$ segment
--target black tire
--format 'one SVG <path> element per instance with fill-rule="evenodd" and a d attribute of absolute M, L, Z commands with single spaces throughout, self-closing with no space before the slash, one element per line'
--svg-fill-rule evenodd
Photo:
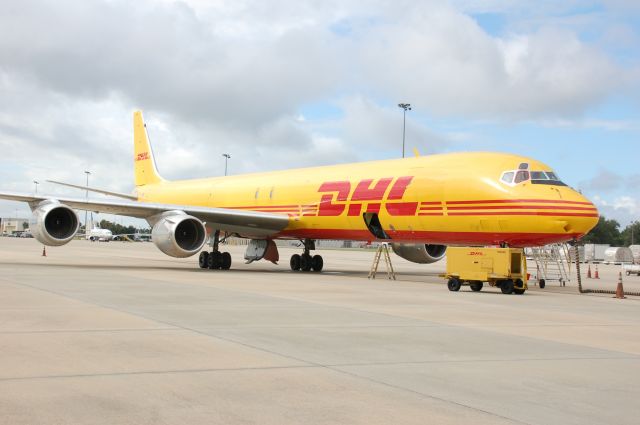
<path fill-rule="evenodd" d="M 483 282 L 473 282 L 469 284 L 472 291 L 477 292 L 481 291 L 481 290 L 483 287 Z"/>
<path fill-rule="evenodd" d="M 300 258 L 300 269 L 303 271 L 307 272 L 311 270 L 312 266 L 312 257 L 308 254 L 302 254 Z"/>
<path fill-rule="evenodd" d="M 224 270 L 229 270 L 231 266 L 232 262 L 232 258 L 229 252 L 223 252 L 221 255 L 221 269 Z"/>
<path fill-rule="evenodd" d="M 296 271 L 300 270 L 301 262 L 301 257 L 299 254 L 295 254 L 291 256 L 290 261 L 290 266 L 291 270 Z"/>
<path fill-rule="evenodd" d="M 200 254 L 198 263 L 200 268 L 204 268 L 202 269 L 208 268 L 208 263 L 209 253 L 206 251 L 202 251 Z"/>
<path fill-rule="evenodd" d="M 453 277 L 448 280 L 447 285 L 449 290 L 454 292 L 459 291 L 462 285 L 462 282 L 457 278 Z"/>
<path fill-rule="evenodd" d="M 513 280 L 509 279 L 505 279 L 507 280 L 502 280 L 501 283 L 500 287 L 503 294 L 512 294 L 514 291 L 514 284 Z"/>
<path fill-rule="evenodd" d="M 538 284 L 541 289 L 545 288 L 546 283 L 545 280 L 546 279 L 540 279 Z"/>
<path fill-rule="evenodd" d="M 514 288 L 513 292 L 517 295 L 521 295 L 525 293 L 525 289 L 522 289 Z"/>
<path fill-rule="evenodd" d="M 322 256 L 318 255 L 314 255 L 312 258 L 312 267 L 313 271 L 318 272 L 322 271 L 323 267 L 323 260 Z"/>
<path fill-rule="evenodd" d="M 220 269 L 220 268 L 222 261 L 222 257 L 220 252 L 214 251 L 209 254 L 208 263 L 208 267 L 213 270 Z"/>

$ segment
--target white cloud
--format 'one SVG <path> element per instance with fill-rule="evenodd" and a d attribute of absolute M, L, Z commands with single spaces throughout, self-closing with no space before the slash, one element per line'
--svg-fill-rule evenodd
<path fill-rule="evenodd" d="M 593 197 L 594 201 L 598 208 L 601 215 L 610 219 L 614 218 L 621 224 L 623 228 L 630 223 L 639 219 L 640 217 L 640 199 L 627 196 L 620 196 L 608 201 L 597 195 Z"/>

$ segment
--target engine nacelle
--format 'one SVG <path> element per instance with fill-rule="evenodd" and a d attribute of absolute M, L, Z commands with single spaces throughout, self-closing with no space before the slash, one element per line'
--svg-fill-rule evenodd
<path fill-rule="evenodd" d="M 73 209 L 54 200 L 47 200 L 42 202 L 33 210 L 33 214 L 30 220 L 30 228 L 33 236 L 41 243 L 48 246 L 61 246 L 71 241 L 78 231 L 79 225 L 79 220 L 76 213 Z"/>
<path fill-rule="evenodd" d="M 188 215 L 180 211 L 173 211 L 162 215 L 153 226 L 152 231 L 152 240 L 157 247 L 164 253 L 170 256 L 181 258 L 188 257 L 198 253 L 206 241 L 206 231 L 203 222 L 196 218 Z"/>
<path fill-rule="evenodd" d="M 393 251 L 399 256 L 409 261 L 416 263 L 428 264 L 436 262 L 442 259 L 445 255 L 447 247 L 444 245 L 416 244 L 393 243 L 392 246 Z"/>

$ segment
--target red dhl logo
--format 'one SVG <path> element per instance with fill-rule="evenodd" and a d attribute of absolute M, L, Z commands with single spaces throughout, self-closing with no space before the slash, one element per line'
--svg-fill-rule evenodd
<path fill-rule="evenodd" d="M 147 152 L 142 152 L 137 155 L 135 160 L 138 161 L 149 159 L 149 153 Z"/>
<path fill-rule="evenodd" d="M 388 202 L 397 200 L 401 201 L 414 176 L 404 176 L 398 178 L 393 182 L 394 178 L 369 179 L 364 179 L 357 183 L 352 194 L 352 186 L 350 181 L 339 181 L 325 182 L 319 187 L 318 192 L 325 193 L 321 198 L 317 216 L 339 216 L 347 209 L 347 216 L 359 216 L 364 212 L 379 213 L 387 190 L 391 187 L 386 197 L 387 202 L 383 205 L 390 216 L 415 216 L 418 206 L 418 202 Z"/>
<path fill-rule="evenodd" d="M 477 251 L 473 251 L 468 253 L 469 256 L 482 256 L 485 255 L 481 252 Z"/>

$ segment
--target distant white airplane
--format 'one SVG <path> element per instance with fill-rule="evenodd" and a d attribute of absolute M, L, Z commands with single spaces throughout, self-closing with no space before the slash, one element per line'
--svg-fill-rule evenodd
<path fill-rule="evenodd" d="M 113 240 L 114 236 L 111 231 L 112 230 L 107 229 L 103 229 L 96 226 L 92 228 L 86 236 L 88 240 L 95 241 L 109 241 Z"/>

